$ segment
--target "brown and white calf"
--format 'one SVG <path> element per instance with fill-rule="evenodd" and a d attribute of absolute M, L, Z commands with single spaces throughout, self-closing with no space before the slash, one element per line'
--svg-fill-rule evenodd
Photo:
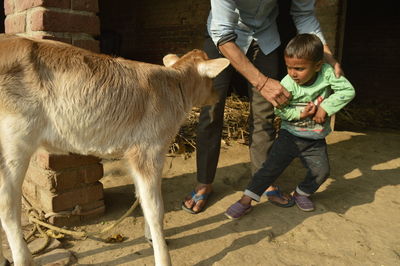
<path fill-rule="evenodd" d="M 21 188 L 31 155 L 41 146 L 54 153 L 67 152 L 105 157 L 123 156 L 128 162 L 152 240 L 156 265 L 167 265 L 171 263 L 169 254 L 163 235 L 163 220 L 164 212 L 160 186 L 164 155 L 172 139 L 192 107 L 217 102 L 217 95 L 212 88 L 212 79 L 230 64 L 227 59 L 208 60 L 206 54 L 199 50 L 194 50 L 179 58 L 175 55 L 168 55 L 163 58 L 165 66 L 150 64 L 97 54 L 65 44 L 53 41 L 36 40 L 10 35 L 0 35 L 0 219 L 11 249 L 15 266 L 32 265 L 32 257 L 23 238 L 20 221 L 21 211 Z M 0 250 L 0 265 L 7 263 Z"/>

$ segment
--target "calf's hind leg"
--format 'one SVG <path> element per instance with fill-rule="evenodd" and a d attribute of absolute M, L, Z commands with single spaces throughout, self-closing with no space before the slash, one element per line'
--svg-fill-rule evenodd
<path fill-rule="evenodd" d="M 4 119 L 0 121 L 0 218 L 1 224 L 5 232 L 12 254 L 15 266 L 24 266 L 33 264 L 31 254 L 24 239 L 21 224 L 21 205 L 22 185 L 29 162 L 30 158 L 37 146 L 30 140 L 33 136 L 28 129 L 30 125 L 21 119 Z M 0 264 L 6 264 L 3 256 L 3 260 Z"/>
<path fill-rule="evenodd" d="M 146 223 L 150 232 L 152 242 L 154 251 L 155 263 L 157 265 L 171 265 L 170 257 L 164 236 L 163 229 L 164 207 L 161 192 L 161 175 L 164 158 L 163 148 L 155 149 L 152 147 L 142 152 L 134 151 L 129 154 L 128 158 L 135 184 L 136 192 L 139 196 Z"/>

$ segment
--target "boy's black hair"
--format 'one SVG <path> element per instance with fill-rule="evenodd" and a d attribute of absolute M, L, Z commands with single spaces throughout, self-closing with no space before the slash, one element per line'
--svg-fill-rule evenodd
<path fill-rule="evenodd" d="M 317 35 L 313 34 L 299 34 L 289 41 L 285 49 L 284 54 L 286 57 L 293 58 L 298 58 L 310 60 L 314 62 L 317 62 L 323 59 L 324 52 L 323 49 L 323 45 L 320 39 Z"/>

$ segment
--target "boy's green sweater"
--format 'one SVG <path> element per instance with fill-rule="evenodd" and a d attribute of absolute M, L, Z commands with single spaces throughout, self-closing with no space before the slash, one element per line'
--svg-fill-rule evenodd
<path fill-rule="evenodd" d="M 292 95 L 292 97 L 289 104 L 283 108 L 279 109 L 275 108 L 275 114 L 280 117 L 282 120 L 281 128 L 286 130 L 297 136 L 306 138 L 317 139 L 325 138 L 331 131 L 330 124 L 330 116 L 336 113 L 352 100 L 355 95 L 355 91 L 351 83 L 343 76 L 336 78 L 333 68 L 327 64 L 324 63 L 314 83 L 308 86 L 299 85 L 288 75 L 283 78 L 281 83 Z M 307 103 L 311 101 L 315 102 L 320 95 L 324 99 L 320 105 L 327 113 L 329 117 L 328 117 L 323 125 L 317 124 L 310 118 L 300 120 L 300 113 L 304 108 Z"/>

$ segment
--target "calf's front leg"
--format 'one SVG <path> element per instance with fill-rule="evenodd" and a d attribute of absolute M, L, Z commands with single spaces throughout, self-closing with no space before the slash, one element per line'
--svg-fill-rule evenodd
<path fill-rule="evenodd" d="M 4 230 L 13 256 L 13 262 L 15 266 L 21 266 L 34 265 L 31 254 L 24 239 L 21 224 L 21 207 L 22 185 L 29 163 L 30 158 L 37 146 L 33 140 L 34 136 L 33 131 L 28 131 L 29 127 L 29 123 L 21 119 L 4 119 L 0 121 L 0 223 Z M 1 253 L 0 260 L 0 264 L 6 265 L 7 262 Z"/>

